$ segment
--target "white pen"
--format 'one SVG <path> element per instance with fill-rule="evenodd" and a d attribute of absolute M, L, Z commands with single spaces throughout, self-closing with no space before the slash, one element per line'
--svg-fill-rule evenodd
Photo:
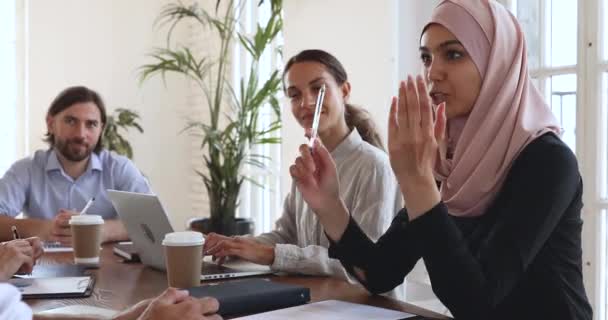
<path fill-rule="evenodd" d="M 13 225 L 12 227 L 11 225 L 12 236 L 13 234 L 13 240 L 21 239 L 20 238 L 20 236 L 18 232 L 17 227 Z"/>
<path fill-rule="evenodd" d="M 323 84 L 319 91 L 317 98 L 313 120 L 311 138 L 310 136 L 309 144 L 309 148 L 313 148 L 314 142 L 315 138 L 316 140 L 319 123 L 320 115 L 324 98 L 326 88 L 325 84 Z"/>
<path fill-rule="evenodd" d="M 86 204 L 85 206 L 80 213 L 80 215 L 82 215 L 86 213 L 86 212 L 92 204 L 95 199 L 95 197 L 92 197 Z"/>

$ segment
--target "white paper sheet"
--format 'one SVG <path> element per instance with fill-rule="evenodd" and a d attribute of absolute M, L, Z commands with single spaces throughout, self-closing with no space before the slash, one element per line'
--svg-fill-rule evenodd
<path fill-rule="evenodd" d="M 307 319 L 340 320 L 344 319 L 355 320 L 366 320 L 370 319 L 381 320 L 393 320 L 404 319 L 415 316 L 408 313 L 365 305 L 333 300 L 327 300 L 319 302 L 257 314 L 240 318 L 236 318 L 240 320 L 282 320 L 287 319 L 294 320 Z"/>
<path fill-rule="evenodd" d="M 45 253 L 62 252 L 73 252 L 73 248 L 70 246 L 64 246 L 62 245 L 58 242 L 45 242 L 47 241 L 43 242 L 43 249 Z"/>
<path fill-rule="evenodd" d="M 18 288 L 22 295 L 37 294 L 51 294 L 74 293 L 84 293 L 87 289 L 91 280 L 91 276 L 86 276 L 82 277 L 68 277 L 46 278 L 27 278 L 23 279 L 19 278 L 13 278 L 8 281 L 10 283 Z"/>
<path fill-rule="evenodd" d="M 62 307 L 43 311 L 35 314 L 38 315 L 51 315 L 56 317 L 65 316 L 70 316 L 95 317 L 99 319 L 106 319 L 111 320 L 119 311 L 114 310 L 85 305 L 72 305 L 70 306 Z"/>

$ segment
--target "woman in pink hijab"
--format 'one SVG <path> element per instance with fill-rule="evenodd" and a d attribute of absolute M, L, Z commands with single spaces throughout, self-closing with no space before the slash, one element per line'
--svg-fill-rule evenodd
<path fill-rule="evenodd" d="M 457 319 L 592 319 L 592 313 L 582 281 L 581 233 L 582 183 L 575 156 L 559 137 L 559 126 L 541 95 L 533 86 L 527 70 L 526 46 L 520 25 L 506 9 L 494 1 L 448 0 L 440 2 L 422 33 L 420 52 L 425 74 L 400 83 L 398 98 L 393 98 L 389 120 L 389 149 L 391 164 L 406 203 L 386 233 L 374 244 L 354 222 L 340 197 L 335 166 L 321 142 L 317 141 L 312 154 L 305 145 L 290 172 L 304 198 L 319 218 L 331 243 L 330 256 L 337 258 L 371 293 L 385 292 L 400 284 L 419 259 L 424 259 L 435 293 Z"/>

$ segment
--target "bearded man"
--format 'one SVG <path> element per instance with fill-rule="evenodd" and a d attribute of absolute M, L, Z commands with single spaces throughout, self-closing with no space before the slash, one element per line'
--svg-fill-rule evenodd
<path fill-rule="evenodd" d="M 152 193 L 147 180 L 128 158 L 110 152 L 102 148 L 102 135 L 107 117 L 104 104 L 100 96 L 94 91 L 82 86 L 77 86 L 66 89 L 57 96 L 50 106 L 46 116 L 47 131 L 45 141 L 50 145 L 49 149 L 36 151 L 33 156 L 22 159 L 13 164 L 0 180 L 0 241 L 12 239 L 11 226 L 16 226 L 22 237 L 37 236 L 46 241 L 56 241 L 66 245 L 71 245 L 71 231 L 68 223 L 71 216 L 77 214 L 93 199 L 86 213 L 103 216 L 105 222 L 102 234 L 102 242 L 126 240 L 129 236 L 107 196 L 106 189 L 111 189 L 143 193 Z M 22 212 L 24 218 L 15 218 Z"/>

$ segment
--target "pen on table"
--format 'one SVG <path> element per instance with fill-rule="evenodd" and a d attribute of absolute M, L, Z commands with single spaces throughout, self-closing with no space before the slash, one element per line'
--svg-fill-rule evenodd
<path fill-rule="evenodd" d="M 86 204 L 85 206 L 80 213 L 80 215 L 84 215 L 89 208 L 92 204 L 95 199 L 95 197 L 92 197 Z"/>
<path fill-rule="evenodd" d="M 309 148 L 313 148 L 315 138 L 317 137 L 317 133 L 319 124 L 320 115 L 324 98 L 326 88 L 325 84 L 323 84 L 319 91 L 317 98 L 313 120 L 311 138 L 310 136 L 309 144 Z"/>
<path fill-rule="evenodd" d="M 11 225 L 12 236 L 13 234 L 13 240 L 21 239 L 20 238 L 20 236 L 18 232 L 17 227 L 13 225 L 12 227 Z"/>

